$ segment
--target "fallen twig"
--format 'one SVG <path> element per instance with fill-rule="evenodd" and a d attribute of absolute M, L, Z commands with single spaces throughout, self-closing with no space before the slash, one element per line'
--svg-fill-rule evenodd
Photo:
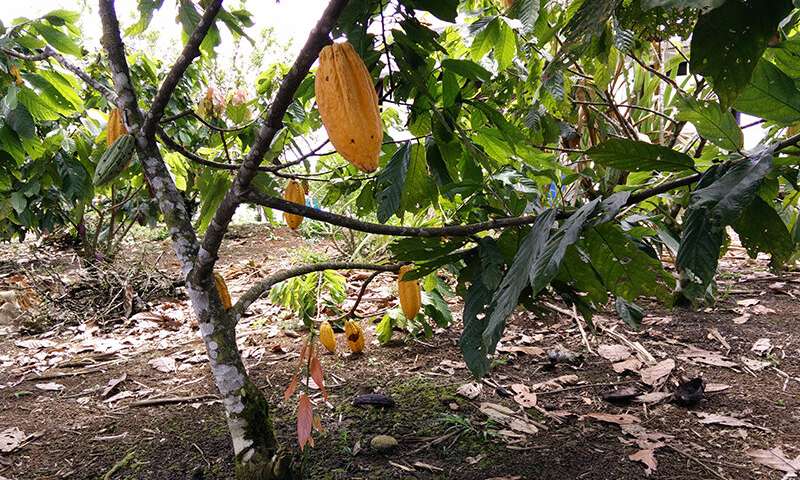
<path fill-rule="evenodd" d="M 127 406 L 131 408 L 156 406 L 169 404 L 190 403 L 203 400 L 214 399 L 219 399 L 218 395 L 208 394 L 186 397 L 168 397 L 147 399 L 133 402 Z"/>

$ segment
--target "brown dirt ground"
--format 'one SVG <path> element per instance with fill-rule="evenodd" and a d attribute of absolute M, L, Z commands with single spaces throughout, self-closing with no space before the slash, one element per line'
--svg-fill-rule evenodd
<path fill-rule="evenodd" d="M 550 367 L 542 355 L 500 353 L 489 381 L 502 385 L 531 385 L 568 374 L 577 375 L 578 382 L 538 397 L 539 408 L 563 415 L 561 423 L 532 408 L 526 413 L 547 428 L 511 441 L 507 430 L 480 413 L 480 402 L 492 402 L 519 410 L 507 390 L 484 383 L 479 397 L 471 401 L 456 394 L 457 387 L 474 380 L 462 366 L 457 344 L 460 325 L 436 333 L 433 338 L 414 340 L 397 333 L 388 347 L 369 342 L 366 355 L 329 354 L 322 358 L 330 397 L 327 404 L 315 393 L 316 411 L 321 413 L 325 432 L 316 436 L 316 447 L 307 451 L 307 477 L 315 479 L 645 479 L 645 466 L 628 458 L 640 449 L 617 426 L 580 417 L 589 413 L 623 413 L 637 416 L 646 430 L 673 436 L 654 452 L 658 464 L 650 479 L 779 479 L 782 473 L 754 464 L 745 453 L 748 449 L 781 447 L 791 459 L 800 454 L 800 329 L 797 324 L 800 274 L 766 272 L 765 262 L 748 259 L 735 248 L 722 265 L 722 292 L 716 306 L 700 312 L 647 305 L 646 329 L 633 333 L 610 311 L 597 321 L 645 347 L 657 360 L 674 359 L 677 365 L 666 388 L 671 390 L 681 377 L 703 376 L 708 383 L 731 385 L 689 409 L 670 403 L 611 405 L 600 398 L 615 383 L 626 382 L 647 392 L 637 375 L 617 375 L 607 360 L 587 352 L 575 321 L 564 314 L 518 312 L 506 331 L 505 345 L 519 345 L 524 334 L 536 340 L 529 345 L 548 351 L 557 346 L 584 353 L 582 364 Z M 11 479 L 100 479 L 127 456 L 111 479 L 232 479 L 232 453 L 221 405 L 209 397 L 182 404 L 134 408 L 131 402 L 162 395 L 186 397 L 215 394 L 206 364 L 185 361 L 204 353 L 183 298 L 162 300 L 171 321 L 148 326 L 120 323 L 113 328 L 86 331 L 65 324 L 38 336 L 0 336 L 0 431 L 13 426 L 32 436 L 25 445 L 8 454 L 0 454 L 0 477 Z M 240 330 L 250 375 L 272 402 L 280 437 L 288 445 L 295 445 L 294 401 L 282 402 L 282 393 L 297 365 L 296 358 L 302 339 L 284 333 L 293 327 L 290 315 L 261 300 Z M 283 230 L 251 227 L 236 229 L 221 257 L 221 269 L 231 280 L 234 299 L 252 279 L 289 264 L 299 245 L 325 251 L 325 242 L 312 243 Z M 176 264 L 166 241 L 138 241 L 123 261 L 142 258 L 174 272 Z M 690 345 L 724 354 L 728 350 L 708 333 L 714 327 L 728 343 L 734 367 L 709 366 L 678 358 Z M 361 311 L 376 311 L 394 304 L 391 279 L 383 278 L 369 292 Z M 760 338 L 769 338 L 774 347 L 767 359 L 773 364 L 759 372 L 747 372 L 739 358 L 759 359 L 750 348 Z M 356 394 L 378 391 L 392 395 L 398 406 L 388 410 L 355 407 L 350 403 Z M 739 428 L 701 423 L 697 411 L 739 417 L 759 428 Z M 375 434 L 393 435 L 400 447 L 387 454 L 372 451 L 368 444 Z M 128 376 L 109 396 L 128 391 L 131 397 L 108 401 L 100 395 L 108 380 Z M 178 359 L 176 372 L 162 373 L 147 363 L 164 355 Z M 598 345 L 619 343 L 607 334 L 588 328 L 588 339 L 595 353 Z M 767 307 L 740 326 L 732 321 L 742 309 Z M 76 260 L 69 252 L 51 253 L 46 261 L 68 266 Z M 34 385 L 51 381 L 64 385 L 61 391 L 43 391 Z M 363 275 L 351 274 L 347 285 L 353 297 Z M 20 253 L 18 245 L 0 252 L 0 263 Z M 50 347 L 36 348 L 18 341 L 52 340 Z M 741 307 L 736 301 L 758 299 L 758 307 Z M 0 287 L 14 271 L 7 267 L 0 275 Z M 132 335 L 139 335 L 142 345 L 124 343 Z M 55 372 L 71 375 L 47 379 Z M 367 327 L 368 343 L 375 331 Z"/>

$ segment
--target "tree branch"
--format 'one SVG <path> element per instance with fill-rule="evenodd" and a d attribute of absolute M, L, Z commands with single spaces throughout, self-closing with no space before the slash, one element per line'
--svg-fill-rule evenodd
<path fill-rule="evenodd" d="M 373 270 L 379 272 L 398 272 L 400 268 L 403 264 L 395 264 L 383 265 L 349 262 L 327 262 L 323 263 L 310 264 L 284 270 L 275 273 L 261 280 L 248 289 L 239 299 L 231 309 L 237 321 L 251 304 L 271 289 L 276 284 L 295 277 L 326 270 Z"/>
<path fill-rule="evenodd" d="M 316 60 L 323 46 L 330 42 L 329 35 L 348 0 L 331 0 L 320 19 L 310 34 L 305 44 L 289 72 L 284 78 L 268 113 L 267 120 L 259 131 L 249 152 L 242 163 L 234 182 L 217 209 L 204 238 L 195 263 L 193 275 L 199 278 L 209 275 L 213 268 L 220 245 L 232 217 L 241 200 L 242 194 L 247 190 L 274 138 L 283 125 L 282 120 L 293 98 L 296 91 Z"/>
<path fill-rule="evenodd" d="M 200 54 L 200 46 L 210 29 L 214 24 L 216 16 L 221 8 L 222 0 L 210 0 L 199 22 L 189 38 L 181 54 L 173 65 L 159 89 L 145 118 L 142 127 L 143 134 L 149 138 L 154 136 L 158 122 L 161 118 L 173 92 L 189 66 Z"/>
<path fill-rule="evenodd" d="M 368 278 L 364 280 L 354 303 L 350 310 L 345 314 L 338 318 L 342 319 L 349 318 L 355 316 L 356 311 L 365 293 L 368 286 L 379 274 L 383 273 L 383 271 L 374 271 Z"/>
<path fill-rule="evenodd" d="M 26 61 L 36 62 L 52 58 L 54 59 L 67 70 L 72 72 L 87 84 L 104 96 L 109 103 L 116 104 L 117 96 L 111 88 L 93 78 L 79 67 L 68 60 L 62 55 L 54 50 L 50 46 L 46 46 L 41 53 L 34 55 L 28 55 L 17 52 L 13 50 L 4 48 L 0 49 L 6 55 Z"/>
<path fill-rule="evenodd" d="M 114 0 L 99 0 L 99 9 L 103 30 L 101 42 L 108 56 L 117 97 L 117 104 L 123 111 L 128 130 L 136 136 L 136 148 L 147 182 L 152 187 L 165 221 L 169 229 L 174 249 L 181 264 L 184 275 L 189 273 L 197 252 L 197 239 L 183 199 L 178 191 L 164 162 L 154 138 L 148 138 L 140 134 L 143 116 L 138 106 L 136 93 L 133 87 L 114 5 Z"/>

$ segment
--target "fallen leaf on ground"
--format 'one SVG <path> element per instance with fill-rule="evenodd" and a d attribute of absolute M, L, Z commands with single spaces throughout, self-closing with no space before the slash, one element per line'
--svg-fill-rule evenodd
<path fill-rule="evenodd" d="M 730 389 L 731 387 L 730 385 L 713 383 L 707 383 L 705 389 L 705 393 L 716 393 L 724 391 Z"/>
<path fill-rule="evenodd" d="M 756 305 L 760 303 L 760 299 L 744 299 L 736 302 L 739 306 L 748 307 Z"/>
<path fill-rule="evenodd" d="M 15 450 L 25 438 L 26 436 L 23 431 L 16 427 L 11 427 L 0 432 L 0 453 L 9 453 Z"/>
<path fill-rule="evenodd" d="M 777 447 L 769 450 L 753 449 L 746 452 L 752 458 L 755 463 L 765 466 L 769 468 L 783 472 L 787 474 L 784 478 L 792 478 L 800 473 L 800 455 L 793 460 L 785 455 L 780 447 Z"/>
<path fill-rule="evenodd" d="M 651 404 L 657 403 L 662 401 L 672 396 L 672 394 L 668 392 L 651 392 L 635 397 L 633 400 L 640 403 Z"/>
<path fill-rule="evenodd" d="M 612 364 L 613 370 L 617 373 L 623 373 L 629 371 L 637 374 L 643 365 L 641 361 L 634 357 L 631 357 L 626 360 Z"/>
<path fill-rule="evenodd" d="M 641 422 L 639 418 L 633 415 L 625 414 L 590 413 L 581 416 L 581 419 L 589 418 L 597 421 L 619 425 L 628 425 Z"/>
<path fill-rule="evenodd" d="M 174 358 L 168 357 L 159 357 L 148 361 L 148 365 L 157 370 L 164 373 L 171 373 L 175 371 L 176 367 L 176 362 Z"/>
<path fill-rule="evenodd" d="M 52 382 L 48 382 L 50 383 L 44 383 L 36 384 L 35 387 L 41 390 L 48 391 L 60 391 L 64 389 L 64 385 L 58 383 Z"/>
<path fill-rule="evenodd" d="M 513 418 L 508 425 L 512 430 L 523 433 L 530 434 L 536 434 L 539 430 L 536 425 L 529 421 L 523 419 L 517 418 Z"/>
<path fill-rule="evenodd" d="M 635 397 L 639 395 L 639 391 L 635 387 L 627 386 L 603 394 L 601 397 L 605 400 L 612 403 L 619 402 L 626 402 L 631 400 Z"/>
<path fill-rule="evenodd" d="M 773 309 L 762 305 L 756 305 L 750 309 L 751 312 L 756 315 L 762 315 L 773 314 L 777 312 Z"/>
<path fill-rule="evenodd" d="M 710 339 L 714 339 L 718 341 L 726 351 L 728 353 L 730 352 L 731 348 L 730 344 L 727 341 L 717 328 L 710 328 L 709 333 L 707 337 Z"/>
<path fill-rule="evenodd" d="M 118 385 L 127 379 L 127 374 L 123 373 L 120 377 L 110 379 L 107 384 L 102 393 L 101 392 L 101 397 L 104 398 L 108 396 Z"/>
<path fill-rule="evenodd" d="M 633 461 L 642 462 L 645 466 L 645 475 L 650 476 L 657 468 L 657 462 L 654 455 L 655 449 L 643 449 L 629 455 L 629 459 Z"/>
<path fill-rule="evenodd" d="M 764 361 L 752 359 L 743 356 L 739 358 L 743 365 L 754 372 L 758 372 L 770 366 L 772 363 L 768 361 Z"/>
<path fill-rule="evenodd" d="M 678 356 L 678 358 L 684 360 L 700 364 L 729 368 L 738 367 L 738 364 L 719 352 L 709 351 L 695 347 L 691 347 Z"/>
<path fill-rule="evenodd" d="M 671 359 L 666 359 L 651 367 L 646 368 L 640 371 L 641 378 L 643 383 L 656 387 L 661 386 L 667 379 L 675 367 L 675 361 Z"/>
<path fill-rule="evenodd" d="M 749 313 L 744 313 L 739 316 L 733 319 L 733 323 L 740 325 L 745 323 L 750 319 L 752 315 Z"/>
<path fill-rule="evenodd" d="M 529 355 L 534 356 L 544 356 L 546 352 L 542 348 L 535 346 L 503 346 L 497 348 L 497 351 L 505 353 L 512 353 Z"/>
<path fill-rule="evenodd" d="M 515 413 L 512 410 L 502 405 L 489 402 L 482 402 L 479 407 L 479 410 L 490 418 L 490 419 L 499 423 L 507 423 L 509 417 Z"/>
<path fill-rule="evenodd" d="M 756 340 L 751 348 L 751 351 L 758 355 L 763 356 L 768 355 L 771 351 L 773 347 L 770 338 L 760 338 Z"/>
<path fill-rule="evenodd" d="M 516 403 L 525 408 L 534 408 L 537 404 L 537 397 L 535 393 L 531 392 L 520 392 L 513 397 L 513 399 Z"/>
<path fill-rule="evenodd" d="M 598 354 L 602 357 L 611 362 L 619 362 L 627 359 L 632 356 L 630 350 L 625 346 L 617 344 L 610 345 L 608 344 L 598 346 L 597 350 Z"/>
<path fill-rule="evenodd" d="M 473 383 L 462 384 L 457 390 L 457 394 L 471 400 L 477 398 L 481 394 L 482 390 L 482 385 L 478 383 Z"/>
<path fill-rule="evenodd" d="M 691 412 L 700 418 L 700 423 L 705 424 L 712 424 L 730 427 L 736 427 L 751 428 L 767 430 L 763 428 L 746 421 L 730 416 L 716 414 L 703 412 Z"/>

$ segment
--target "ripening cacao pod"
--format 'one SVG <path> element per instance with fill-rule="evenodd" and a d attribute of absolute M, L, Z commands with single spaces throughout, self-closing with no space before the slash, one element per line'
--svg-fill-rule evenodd
<path fill-rule="evenodd" d="M 345 334 L 348 346 L 353 353 L 359 353 L 364 350 L 365 342 L 363 331 L 359 324 L 351 320 L 347 320 L 344 325 Z"/>
<path fill-rule="evenodd" d="M 106 131 L 107 147 L 113 145 L 116 140 L 123 135 L 128 133 L 123 120 L 121 111 L 117 108 L 116 108 L 111 111 L 108 118 Z"/>
<path fill-rule="evenodd" d="M 94 174 L 93 181 L 93 186 L 101 186 L 113 180 L 122 173 L 129 164 L 134 154 L 135 144 L 135 140 L 133 136 L 129 134 L 124 134 L 119 138 L 104 152 L 99 161 Z"/>
<path fill-rule="evenodd" d="M 324 47 L 320 53 L 315 83 L 316 99 L 323 124 L 335 149 L 349 162 L 364 172 L 374 172 L 377 168 L 383 137 L 383 131 L 378 102 L 378 98 L 371 75 L 363 61 L 348 42 L 342 42 Z"/>
<path fill-rule="evenodd" d="M 319 335 L 320 341 L 325 348 L 331 353 L 335 353 L 336 349 L 336 341 L 334 333 L 332 327 L 328 321 L 323 321 L 319 329 Z"/>
<path fill-rule="evenodd" d="M 14 77 L 15 83 L 17 87 L 22 86 L 24 82 L 21 76 L 19 68 L 15 65 L 10 67 L 9 72 L 12 77 Z"/>
<path fill-rule="evenodd" d="M 301 184 L 295 180 L 290 180 L 288 183 L 283 196 L 284 200 L 305 206 L 305 193 Z M 304 217 L 298 215 L 284 212 L 284 218 L 287 224 L 291 229 L 296 230 L 300 225 Z"/>
<path fill-rule="evenodd" d="M 226 310 L 232 307 L 232 302 L 230 294 L 224 279 L 220 274 L 215 272 L 213 275 L 217 291 L 223 306 Z"/>
<path fill-rule="evenodd" d="M 421 291 L 418 279 L 412 280 L 403 280 L 404 275 L 408 272 L 413 269 L 413 265 L 405 265 L 400 268 L 398 275 L 397 285 L 400 303 L 404 316 L 408 319 L 413 319 L 419 313 L 421 306 Z"/>

